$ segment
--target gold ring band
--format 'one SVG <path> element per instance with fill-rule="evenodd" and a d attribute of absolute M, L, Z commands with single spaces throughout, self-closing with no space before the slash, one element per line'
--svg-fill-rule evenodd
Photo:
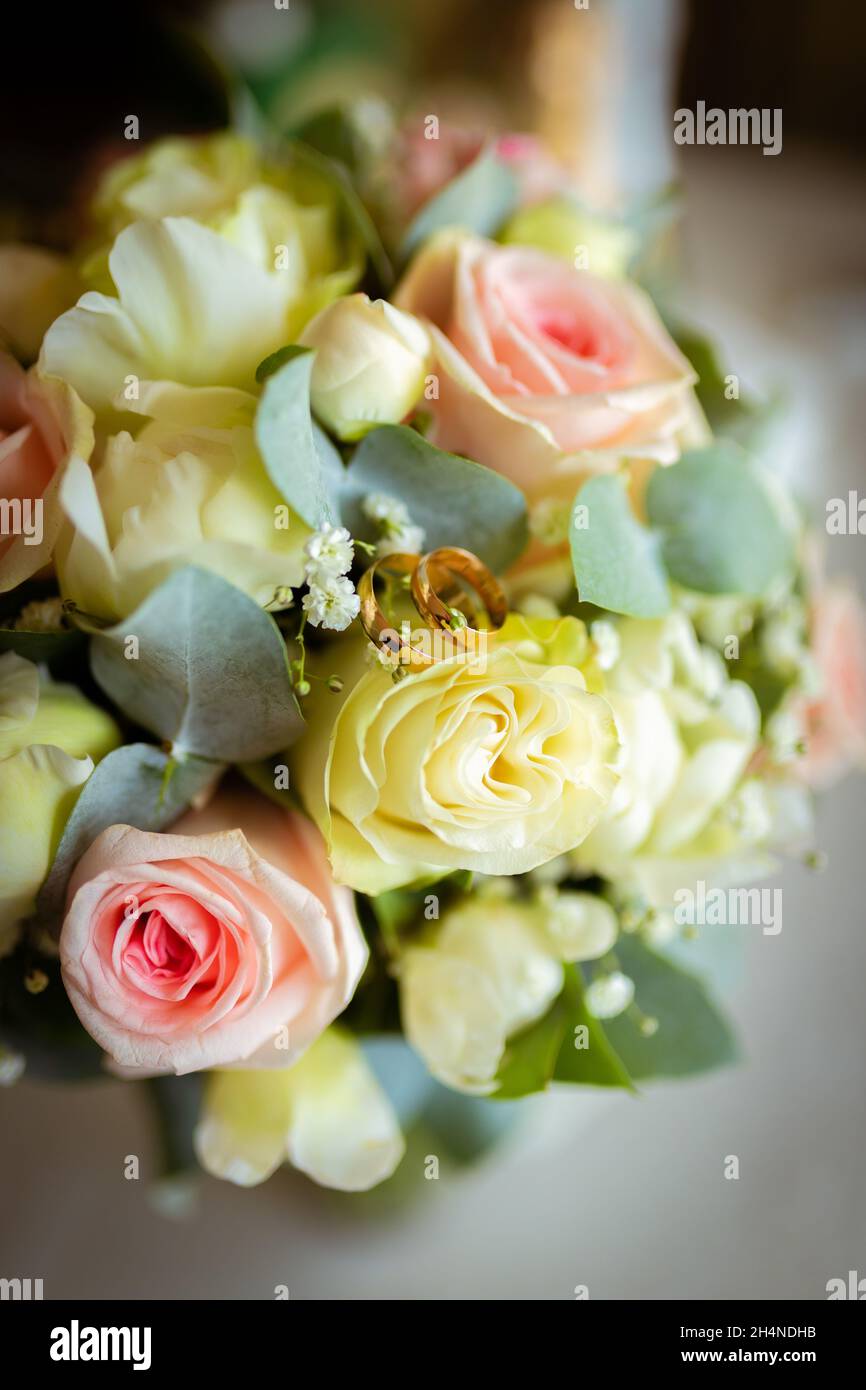
<path fill-rule="evenodd" d="M 379 559 L 364 572 L 357 585 L 361 622 L 371 642 L 383 652 L 388 652 L 396 664 L 416 669 L 424 669 L 455 654 L 468 655 L 478 650 L 485 631 L 501 629 L 509 608 L 504 592 L 490 569 L 471 552 L 457 547 L 441 547 L 422 556 L 400 552 Z M 413 643 L 408 623 L 401 623 L 399 631 L 384 612 L 376 595 L 376 578 L 404 580 L 410 578 L 410 591 L 413 602 L 425 624 L 424 633 L 417 634 L 421 645 Z M 481 601 L 487 614 L 487 627 L 479 629 L 466 622 L 455 622 L 455 607 L 446 601 L 462 592 L 468 584 Z M 447 642 L 423 640 L 427 630 L 446 638 Z"/>
<path fill-rule="evenodd" d="M 452 634 L 459 645 L 468 645 L 469 635 L 485 629 L 454 624 L 454 608 L 445 601 L 440 592 L 447 577 L 456 575 L 473 589 L 484 605 L 489 621 L 487 630 L 497 630 L 504 624 L 508 611 L 507 599 L 504 592 L 490 569 L 470 551 L 455 547 L 441 547 L 420 558 L 411 579 L 412 596 L 419 613 L 440 628 Z"/>
<path fill-rule="evenodd" d="M 398 552 L 379 559 L 364 572 L 357 585 L 357 591 L 360 601 L 360 618 L 368 638 L 380 650 L 388 653 L 401 664 L 418 670 L 434 664 L 432 656 L 408 642 L 396 630 L 393 622 L 383 612 L 375 593 L 376 577 L 399 579 L 414 575 L 419 559 L 417 554 Z"/>

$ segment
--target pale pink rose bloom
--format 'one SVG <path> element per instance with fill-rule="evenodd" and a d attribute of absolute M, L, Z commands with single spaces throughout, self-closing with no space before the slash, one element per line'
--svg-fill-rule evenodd
<path fill-rule="evenodd" d="M 351 891 L 332 882 L 321 837 L 306 819 L 243 790 L 217 796 L 205 810 L 188 813 L 168 834 L 149 833 L 119 824 L 104 830 L 79 862 L 70 883 L 60 945 L 63 982 L 82 1024 L 125 1074 L 191 1071 L 236 1065 L 252 1068 L 288 1067 L 347 1006 L 365 965 L 368 951 L 355 915 Z"/>
<path fill-rule="evenodd" d="M 674 462 L 696 424 L 695 373 L 669 336 L 648 297 L 635 285 L 596 277 L 544 252 L 524 247 L 500 246 L 475 237 L 446 232 L 428 242 L 410 267 L 394 299 L 400 307 L 430 321 L 436 350 L 439 397 L 425 403 L 433 414 L 432 442 L 449 451 L 464 454 L 507 475 L 531 497 L 573 496 L 575 480 L 593 472 L 614 470 L 624 455 Z"/>
<path fill-rule="evenodd" d="M 798 772 L 812 786 L 823 787 L 834 781 L 852 766 L 866 766 L 866 609 L 855 591 L 845 583 L 826 583 L 818 592 L 813 603 L 811 618 L 811 647 L 823 687 L 818 698 L 800 701 L 798 711 L 804 727 L 806 754 L 797 764 Z"/>
<path fill-rule="evenodd" d="M 92 414 L 64 381 L 41 376 L 34 368 L 26 372 L 12 357 L 0 353 L 0 497 L 4 502 L 4 534 L 0 534 L 0 591 L 8 591 L 36 573 L 50 560 L 63 518 L 58 500 L 60 480 L 73 454 L 87 460 L 93 448 Z"/>

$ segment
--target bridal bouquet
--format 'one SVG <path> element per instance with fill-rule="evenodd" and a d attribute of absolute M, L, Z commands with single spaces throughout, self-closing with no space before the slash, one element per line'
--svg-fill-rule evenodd
<path fill-rule="evenodd" d="M 418 1135 L 418 1172 L 485 1147 L 521 1098 L 553 1086 L 626 1088 L 731 1063 L 738 1049 L 719 1005 L 711 945 L 739 926 L 773 936 L 783 925 L 774 893 L 744 886 L 770 873 L 780 851 L 812 856 L 811 791 L 866 752 L 864 624 L 856 595 L 826 578 L 793 499 L 756 456 L 761 415 L 706 344 L 648 291 L 658 258 L 651 208 L 605 217 L 585 207 L 565 172 L 528 136 L 482 140 L 428 118 L 404 127 L 331 111 L 278 138 L 262 129 L 162 140 L 102 169 L 68 256 L 20 244 L 0 248 L 0 1067 L 3 1078 L 112 1076 L 140 1082 L 161 1115 L 170 1172 L 192 1161 L 234 1183 L 257 1184 L 286 1160 L 326 1186 L 359 1191 L 389 1178 Z"/>

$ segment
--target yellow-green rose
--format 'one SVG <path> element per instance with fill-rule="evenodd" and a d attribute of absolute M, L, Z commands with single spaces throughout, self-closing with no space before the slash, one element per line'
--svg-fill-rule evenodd
<path fill-rule="evenodd" d="M 100 234 L 110 243 L 123 228 L 140 219 L 155 220 L 168 216 L 186 216 L 207 223 L 233 210 L 242 194 L 253 186 L 271 184 L 275 176 L 269 173 L 253 142 L 229 130 L 202 137 L 170 137 L 158 141 L 133 158 L 120 160 L 104 172 L 91 203 L 92 222 Z"/>
<path fill-rule="evenodd" d="M 124 431 L 107 439 L 102 466 L 94 472 L 81 460 L 73 460 L 63 480 L 60 498 L 68 522 L 57 546 L 56 561 L 62 592 L 86 612 L 113 619 L 124 617 L 175 570 L 192 563 L 217 573 L 263 605 L 272 601 L 278 588 L 302 583 L 304 564 L 303 545 L 311 532 L 286 505 L 269 478 L 255 446 L 251 423 L 255 400 L 235 392 L 234 424 L 184 424 L 183 418 L 166 418 L 157 388 L 141 404 L 163 418 L 149 422 L 135 437 Z M 218 393 L 221 408 L 226 398 Z"/>
<path fill-rule="evenodd" d="M 555 198 L 520 209 L 506 226 L 500 239 L 507 244 L 530 246 L 568 260 L 578 268 L 606 278 L 622 278 L 638 245 L 638 238 L 633 229 L 624 224 L 588 211 L 567 198 Z"/>
<path fill-rule="evenodd" d="M 610 906 L 596 895 L 564 891 L 541 903 L 476 895 L 448 912 L 423 943 L 410 946 L 401 957 L 399 969 L 401 1012 L 406 1038 L 425 1060 L 432 1074 L 450 1087 L 479 1094 L 492 1091 L 508 1038 L 544 1015 L 564 987 L 563 963 L 597 958 L 612 948 L 617 934 L 617 918 Z"/>
<path fill-rule="evenodd" d="M 337 880 L 374 894 L 425 876 L 462 868 L 496 875 L 525 872 L 578 845 L 592 829 L 609 800 L 617 780 L 613 765 L 619 746 L 610 706 L 589 685 L 595 683 L 584 627 L 575 619 L 533 621 L 513 617 L 473 660 L 456 655 L 396 682 L 382 666 L 365 667 L 365 644 L 347 644 L 324 655 L 324 664 L 344 678 L 343 697 L 322 695 L 311 711 L 306 735 L 293 751 L 294 779 L 307 808 L 324 833 Z"/>
<path fill-rule="evenodd" d="M 91 704 L 77 688 L 41 677 L 37 666 L 12 652 L 0 656 L 0 861 L 3 865 L 3 880 L 0 892 L 0 956 L 14 946 L 17 923 L 33 910 L 35 897 L 50 866 L 67 819 L 95 763 L 120 743 L 120 733 L 110 715 Z"/>
<path fill-rule="evenodd" d="M 416 405 L 423 393 L 431 348 L 428 334 L 418 320 L 383 300 L 372 301 L 362 293 L 340 299 L 325 308 L 308 324 L 299 341 L 316 350 L 311 381 L 311 401 L 316 415 L 339 439 L 355 441 L 379 424 L 401 422 Z"/>
<path fill-rule="evenodd" d="M 256 366 L 278 347 L 295 341 L 308 320 L 334 298 L 351 290 L 362 272 L 363 256 L 355 234 L 345 230 L 335 191 L 320 178 L 295 172 L 282 175 L 279 184 L 233 177 L 196 197 L 190 190 L 201 189 L 201 148 L 197 142 L 181 142 L 181 154 L 168 160 L 168 172 L 160 167 L 159 147 L 144 158 L 139 170 L 116 173 L 123 186 L 116 220 L 126 221 L 138 199 L 149 211 L 121 229 L 107 254 L 107 275 L 51 326 L 42 345 L 42 369 L 68 380 L 101 418 L 124 411 L 145 382 L 171 383 L 184 388 L 229 387 L 253 390 Z"/>

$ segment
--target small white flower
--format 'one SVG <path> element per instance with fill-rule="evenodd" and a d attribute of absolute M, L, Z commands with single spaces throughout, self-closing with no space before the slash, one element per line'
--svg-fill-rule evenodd
<path fill-rule="evenodd" d="M 325 525 L 318 530 L 310 537 L 304 548 L 307 558 L 305 573 L 308 583 L 323 582 L 328 579 L 344 575 L 352 566 L 354 551 L 352 539 L 346 528 Z"/>
<path fill-rule="evenodd" d="M 802 605 L 792 599 L 768 620 L 763 629 L 760 642 L 762 655 L 772 668 L 784 674 L 797 672 L 806 649 L 805 618 Z"/>
<path fill-rule="evenodd" d="M 725 806 L 725 815 L 728 821 L 746 842 L 761 843 L 769 837 L 773 828 L 773 818 L 765 787 L 757 778 L 749 778 L 743 782 Z"/>
<path fill-rule="evenodd" d="M 620 636 L 615 625 L 608 620 L 598 619 L 591 624 L 590 633 L 596 648 L 596 659 L 601 669 L 606 671 L 612 669 L 619 659 L 621 648 Z"/>
<path fill-rule="evenodd" d="M 410 523 L 409 513 L 404 503 L 399 499 L 383 493 L 375 493 L 369 495 L 362 504 L 362 509 L 366 517 L 388 531 L 398 531 Z"/>
<path fill-rule="evenodd" d="M 782 706 L 767 721 L 765 732 L 765 740 L 775 761 L 779 763 L 794 762 L 802 753 L 806 732 L 803 720 L 796 710 Z"/>
<path fill-rule="evenodd" d="M 345 630 L 359 613 L 360 601 L 350 580 L 344 576 L 332 575 L 323 579 L 310 581 L 309 590 L 302 600 L 303 610 L 311 624 L 338 631 Z"/>
<path fill-rule="evenodd" d="M 584 997 L 587 1009 L 595 1018 L 608 1019 L 616 1017 L 625 1011 L 633 1001 L 635 990 L 634 981 L 619 970 L 597 978 L 587 986 Z"/>
<path fill-rule="evenodd" d="M 568 539 L 571 514 L 571 504 L 554 498 L 545 498 L 530 509 L 529 524 L 530 535 L 546 546 L 554 546 L 562 543 Z"/>
<path fill-rule="evenodd" d="M 394 533 L 387 533 L 378 540 L 376 551 L 379 558 L 398 553 L 419 554 L 423 548 L 424 540 L 424 531 L 419 527 L 410 524 Z"/>
<path fill-rule="evenodd" d="M 59 597 L 32 601 L 23 607 L 14 624 L 17 629 L 44 632 L 54 632 L 61 631 L 63 626 L 63 600 Z"/>
<path fill-rule="evenodd" d="M 371 667 L 381 667 L 389 671 L 393 671 L 400 666 L 399 653 L 384 645 L 379 645 L 369 642 L 365 648 L 364 656 L 367 664 Z"/>
<path fill-rule="evenodd" d="M 400 499 L 381 493 L 374 493 L 367 497 L 361 507 L 365 515 L 376 524 L 381 534 L 377 544 L 377 556 L 381 558 L 397 553 L 420 553 L 424 543 L 424 530 L 413 524 L 406 506 Z"/>

